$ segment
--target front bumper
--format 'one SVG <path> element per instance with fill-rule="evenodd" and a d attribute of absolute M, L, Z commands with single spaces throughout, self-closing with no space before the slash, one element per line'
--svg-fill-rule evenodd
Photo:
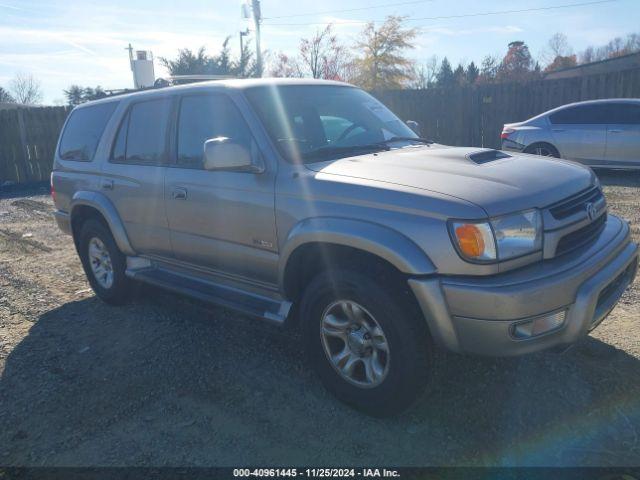
<path fill-rule="evenodd" d="M 546 261 L 510 272 L 488 277 L 453 277 L 445 276 L 409 279 L 409 283 L 422 309 L 432 334 L 437 341 L 452 351 L 497 356 L 517 355 L 572 344 L 598 325 L 616 305 L 623 292 L 632 282 L 637 272 L 638 258 L 638 246 L 630 241 L 630 232 L 627 223 L 610 214 L 603 232 L 589 247 Z M 515 324 L 558 311 L 566 311 L 564 323 L 557 329 L 526 339 L 514 337 Z"/>

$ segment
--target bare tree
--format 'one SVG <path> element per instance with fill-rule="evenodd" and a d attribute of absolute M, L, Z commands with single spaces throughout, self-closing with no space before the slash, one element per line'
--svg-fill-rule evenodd
<path fill-rule="evenodd" d="M 286 78 L 297 77 L 303 77 L 302 73 L 296 59 L 287 55 L 282 52 L 280 52 L 275 55 L 275 59 L 271 62 L 270 61 L 269 72 L 270 76 L 275 77 L 282 77 Z"/>
<path fill-rule="evenodd" d="M 9 86 L 11 92 L 17 103 L 29 105 L 38 103 L 42 100 L 43 96 L 41 89 L 41 84 L 33 75 L 29 74 L 18 73 L 10 83 Z"/>
<path fill-rule="evenodd" d="M 318 78 L 336 80 L 344 80 L 344 71 L 345 67 L 351 60 L 348 50 L 338 42 L 337 36 L 333 32 L 333 27 L 330 23 L 325 29 L 319 30 L 310 38 L 305 38 L 301 39 L 299 49 L 299 63 L 305 71 L 304 73 L 310 74 L 314 78 Z"/>
<path fill-rule="evenodd" d="M 560 56 L 567 56 L 572 55 L 573 51 L 569 44 L 568 39 L 566 35 L 558 32 L 551 37 L 548 42 L 548 47 L 550 51 L 554 58 Z"/>
<path fill-rule="evenodd" d="M 414 66 L 413 71 L 413 79 L 411 85 L 412 88 L 417 89 L 425 89 L 431 87 L 435 83 L 437 74 L 439 70 L 439 61 L 437 55 L 432 55 L 423 63 Z"/>

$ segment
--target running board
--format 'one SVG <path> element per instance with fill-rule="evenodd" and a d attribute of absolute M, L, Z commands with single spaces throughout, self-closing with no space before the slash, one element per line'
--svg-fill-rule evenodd
<path fill-rule="evenodd" d="M 126 270 L 126 275 L 130 278 L 200 300 L 238 311 L 247 315 L 263 319 L 280 326 L 284 324 L 291 306 L 291 302 L 281 301 L 200 279 L 196 279 L 177 273 L 159 268 L 150 267 L 136 269 L 130 268 Z"/>

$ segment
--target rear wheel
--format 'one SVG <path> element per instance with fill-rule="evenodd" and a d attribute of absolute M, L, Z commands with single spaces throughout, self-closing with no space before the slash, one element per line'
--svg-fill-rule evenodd
<path fill-rule="evenodd" d="M 553 145 L 546 143 L 538 143 L 528 146 L 524 151 L 524 153 L 532 154 L 542 156 L 560 158 L 560 155 L 558 151 Z"/>
<path fill-rule="evenodd" d="M 109 229 L 102 223 L 95 219 L 89 219 L 83 223 L 80 231 L 79 246 L 79 255 L 87 278 L 96 295 L 104 301 L 113 304 L 122 304 L 128 299 L 131 281 L 125 276 L 126 264 L 126 258 L 118 248 Z"/>
<path fill-rule="evenodd" d="M 400 289 L 381 285 L 363 274 L 348 270 L 333 270 L 319 274 L 306 288 L 301 307 L 301 314 L 306 345 L 311 360 L 325 386 L 342 401 L 372 415 L 383 416 L 397 414 L 412 404 L 427 384 L 431 363 L 431 344 L 424 320 L 420 317 Z"/>

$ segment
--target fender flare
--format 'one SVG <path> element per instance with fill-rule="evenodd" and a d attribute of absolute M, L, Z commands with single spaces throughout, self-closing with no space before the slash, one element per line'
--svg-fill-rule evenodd
<path fill-rule="evenodd" d="M 317 217 L 303 220 L 294 226 L 290 231 L 281 252 L 278 271 L 279 288 L 283 289 L 288 262 L 294 251 L 305 244 L 314 243 L 322 243 L 346 246 L 365 251 L 383 259 L 391 264 L 401 272 L 411 275 L 426 275 L 436 273 L 436 268 L 425 252 L 415 243 L 410 239 L 397 231 L 381 225 L 366 221 L 351 219 L 328 217 Z"/>
<path fill-rule="evenodd" d="M 94 208 L 103 216 L 107 223 L 118 247 L 124 254 L 132 256 L 136 254 L 130 243 L 123 223 L 113 203 L 104 195 L 98 192 L 84 191 L 79 191 L 74 194 L 70 204 L 70 214 L 71 222 L 73 222 L 74 211 L 77 213 L 79 206 L 86 206 Z"/>

